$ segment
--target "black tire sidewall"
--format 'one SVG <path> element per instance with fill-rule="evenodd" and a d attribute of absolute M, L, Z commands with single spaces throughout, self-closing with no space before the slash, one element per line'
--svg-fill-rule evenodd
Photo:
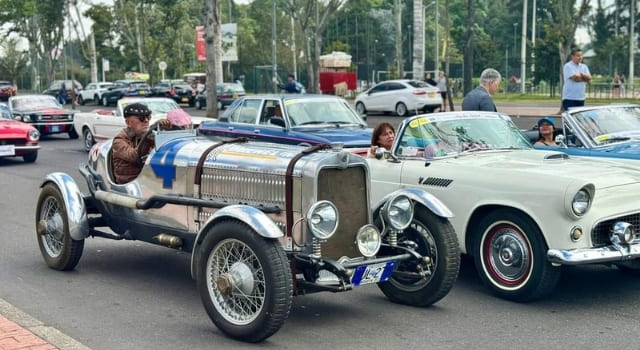
<path fill-rule="evenodd" d="M 56 185 L 50 183 L 44 186 L 39 196 L 36 211 L 36 225 L 38 224 L 42 211 L 43 201 L 51 196 L 57 201 L 60 208 L 60 214 L 62 218 L 64 235 L 63 240 L 63 246 L 61 254 L 57 257 L 53 257 L 48 254 L 44 246 L 43 238 L 37 231 L 36 234 L 39 248 L 44 259 L 48 266 L 57 270 L 71 270 L 76 266 L 81 256 L 84 243 L 84 240 L 73 240 L 70 235 L 69 230 L 68 218 L 64 201 L 60 192 Z M 79 248 L 79 252 L 75 251 Z"/>
<path fill-rule="evenodd" d="M 262 341 L 277 331 L 288 315 L 292 298 L 292 279 L 288 261 L 278 241 L 261 237 L 247 226 L 237 221 L 228 220 L 216 224 L 212 227 L 203 241 L 198 253 L 199 257 L 197 268 L 197 284 L 200 295 L 205 308 L 212 321 L 225 333 L 234 338 L 252 342 Z M 207 285 L 206 272 L 208 259 L 214 248 L 225 239 L 237 239 L 250 247 L 262 266 L 265 279 L 265 298 L 260 315 L 249 325 L 235 325 L 228 322 L 219 312 L 213 304 Z M 276 315 L 271 312 L 278 307 L 278 296 L 276 279 L 285 278 L 284 282 L 289 292 L 284 301 L 287 315 L 276 325 L 269 325 Z M 267 250 L 275 250 L 280 260 L 283 276 L 276 276 L 278 262 L 271 261 Z"/>
<path fill-rule="evenodd" d="M 398 288 L 393 284 L 401 284 L 400 281 L 386 282 L 380 283 L 379 287 L 389 299 L 395 302 L 417 306 L 428 306 L 438 301 L 448 294 L 457 278 L 460 266 L 460 250 L 458 240 L 452 225 L 447 219 L 439 217 L 424 207 L 416 207 L 413 224 L 421 225 L 428 230 L 434 240 L 437 253 L 436 270 L 429 283 L 416 292 L 406 291 Z M 413 230 L 407 238 L 414 241 L 418 241 L 419 247 L 423 247 L 427 238 L 420 231 Z"/>
<path fill-rule="evenodd" d="M 500 209 L 490 213 L 481 220 L 473 240 L 473 253 L 475 266 L 480 278 L 485 286 L 490 289 L 492 293 L 502 298 L 518 301 L 529 301 L 541 298 L 551 292 L 556 283 L 560 268 L 551 266 L 546 257 L 547 246 L 537 225 L 526 215 L 513 210 Z M 498 286 L 499 282 L 488 276 L 487 267 L 484 262 L 481 253 L 483 241 L 488 234 L 489 228 L 494 226 L 498 221 L 518 227 L 528 242 L 532 257 L 532 264 L 529 276 L 519 287 L 502 288 Z"/>

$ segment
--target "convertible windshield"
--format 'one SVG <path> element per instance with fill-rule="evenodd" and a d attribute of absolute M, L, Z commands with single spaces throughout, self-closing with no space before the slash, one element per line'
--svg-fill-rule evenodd
<path fill-rule="evenodd" d="M 624 107 L 615 107 L 592 110 L 571 114 L 575 120 L 577 125 L 597 146 L 615 141 L 625 140 L 640 137 L 640 107 L 634 106 L 628 106 Z"/>
<path fill-rule="evenodd" d="M 181 108 L 172 100 L 164 100 L 160 101 L 146 100 L 141 101 L 139 100 L 134 101 L 130 101 L 132 102 L 122 103 L 122 110 L 127 105 L 131 103 L 137 102 L 145 104 L 153 114 L 159 113 L 160 114 L 165 114 L 172 110 Z"/>
<path fill-rule="evenodd" d="M 348 105 L 345 101 L 334 99 L 293 99 L 285 101 L 284 105 L 292 126 L 314 125 L 323 124 L 330 124 L 338 127 L 341 125 L 356 125 L 365 127 L 366 125 L 360 116 L 357 115 Z"/>
<path fill-rule="evenodd" d="M 399 156 L 433 158 L 449 156 L 469 152 L 502 149 L 530 149 L 531 145 L 512 122 L 498 118 L 439 118 L 417 117 L 410 121 L 401 136 L 400 143 L 397 153 Z"/>

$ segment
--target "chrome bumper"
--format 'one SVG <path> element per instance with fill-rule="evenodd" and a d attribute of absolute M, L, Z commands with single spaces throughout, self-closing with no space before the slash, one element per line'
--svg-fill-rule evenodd
<path fill-rule="evenodd" d="M 629 245 L 613 245 L 597 248 L 591 248 L 568 250 L 549 249 L 547 253 L 547 258 L 551 263 L 563 265 L 577 265 L 601 263 L 626 261 L 640 258 L 640 243 L 634 243 Z"/>

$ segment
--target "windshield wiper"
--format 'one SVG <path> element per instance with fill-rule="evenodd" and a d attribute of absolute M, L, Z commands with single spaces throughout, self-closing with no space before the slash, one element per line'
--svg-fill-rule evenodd
<path fill-rule="evenodd" d="M 327 122 L 327 123 L 336 125 L 337 127 L 346 126 L 357 126 L 361 128 L 364 128 L 364 125 L 362 124 L 346 121 L 334 121 L 330 122 Z"/>
<path fill-rule="evenodd" d="M 309 121 L 305 122 L 298 124 L 298 126 L 309 125 L 327 124 L 329 122 L 323 121 Z"/>

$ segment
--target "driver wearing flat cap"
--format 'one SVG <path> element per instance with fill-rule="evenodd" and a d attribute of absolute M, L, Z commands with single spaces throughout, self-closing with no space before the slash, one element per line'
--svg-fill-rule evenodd
<path fill-rule="evenodd" d="M 141 159 L 150 153 L 153 146 L 153 138 L 147 136 L 142 146 L 138 147 L 142 137 L 149 129 L 149 123 L 151 116 L 151 112 L 144 103 L 133 103 L 126 106 L 123 111 L 126 125 L 115 137 L 112 144 L 112 164 L 115 183 L 122 184 L 135 180 L 142 168 Z M 164 119 L 157 122 L 161 129 L 167 129 L 171 127 L 171 123 L 168 120 Z"/>

